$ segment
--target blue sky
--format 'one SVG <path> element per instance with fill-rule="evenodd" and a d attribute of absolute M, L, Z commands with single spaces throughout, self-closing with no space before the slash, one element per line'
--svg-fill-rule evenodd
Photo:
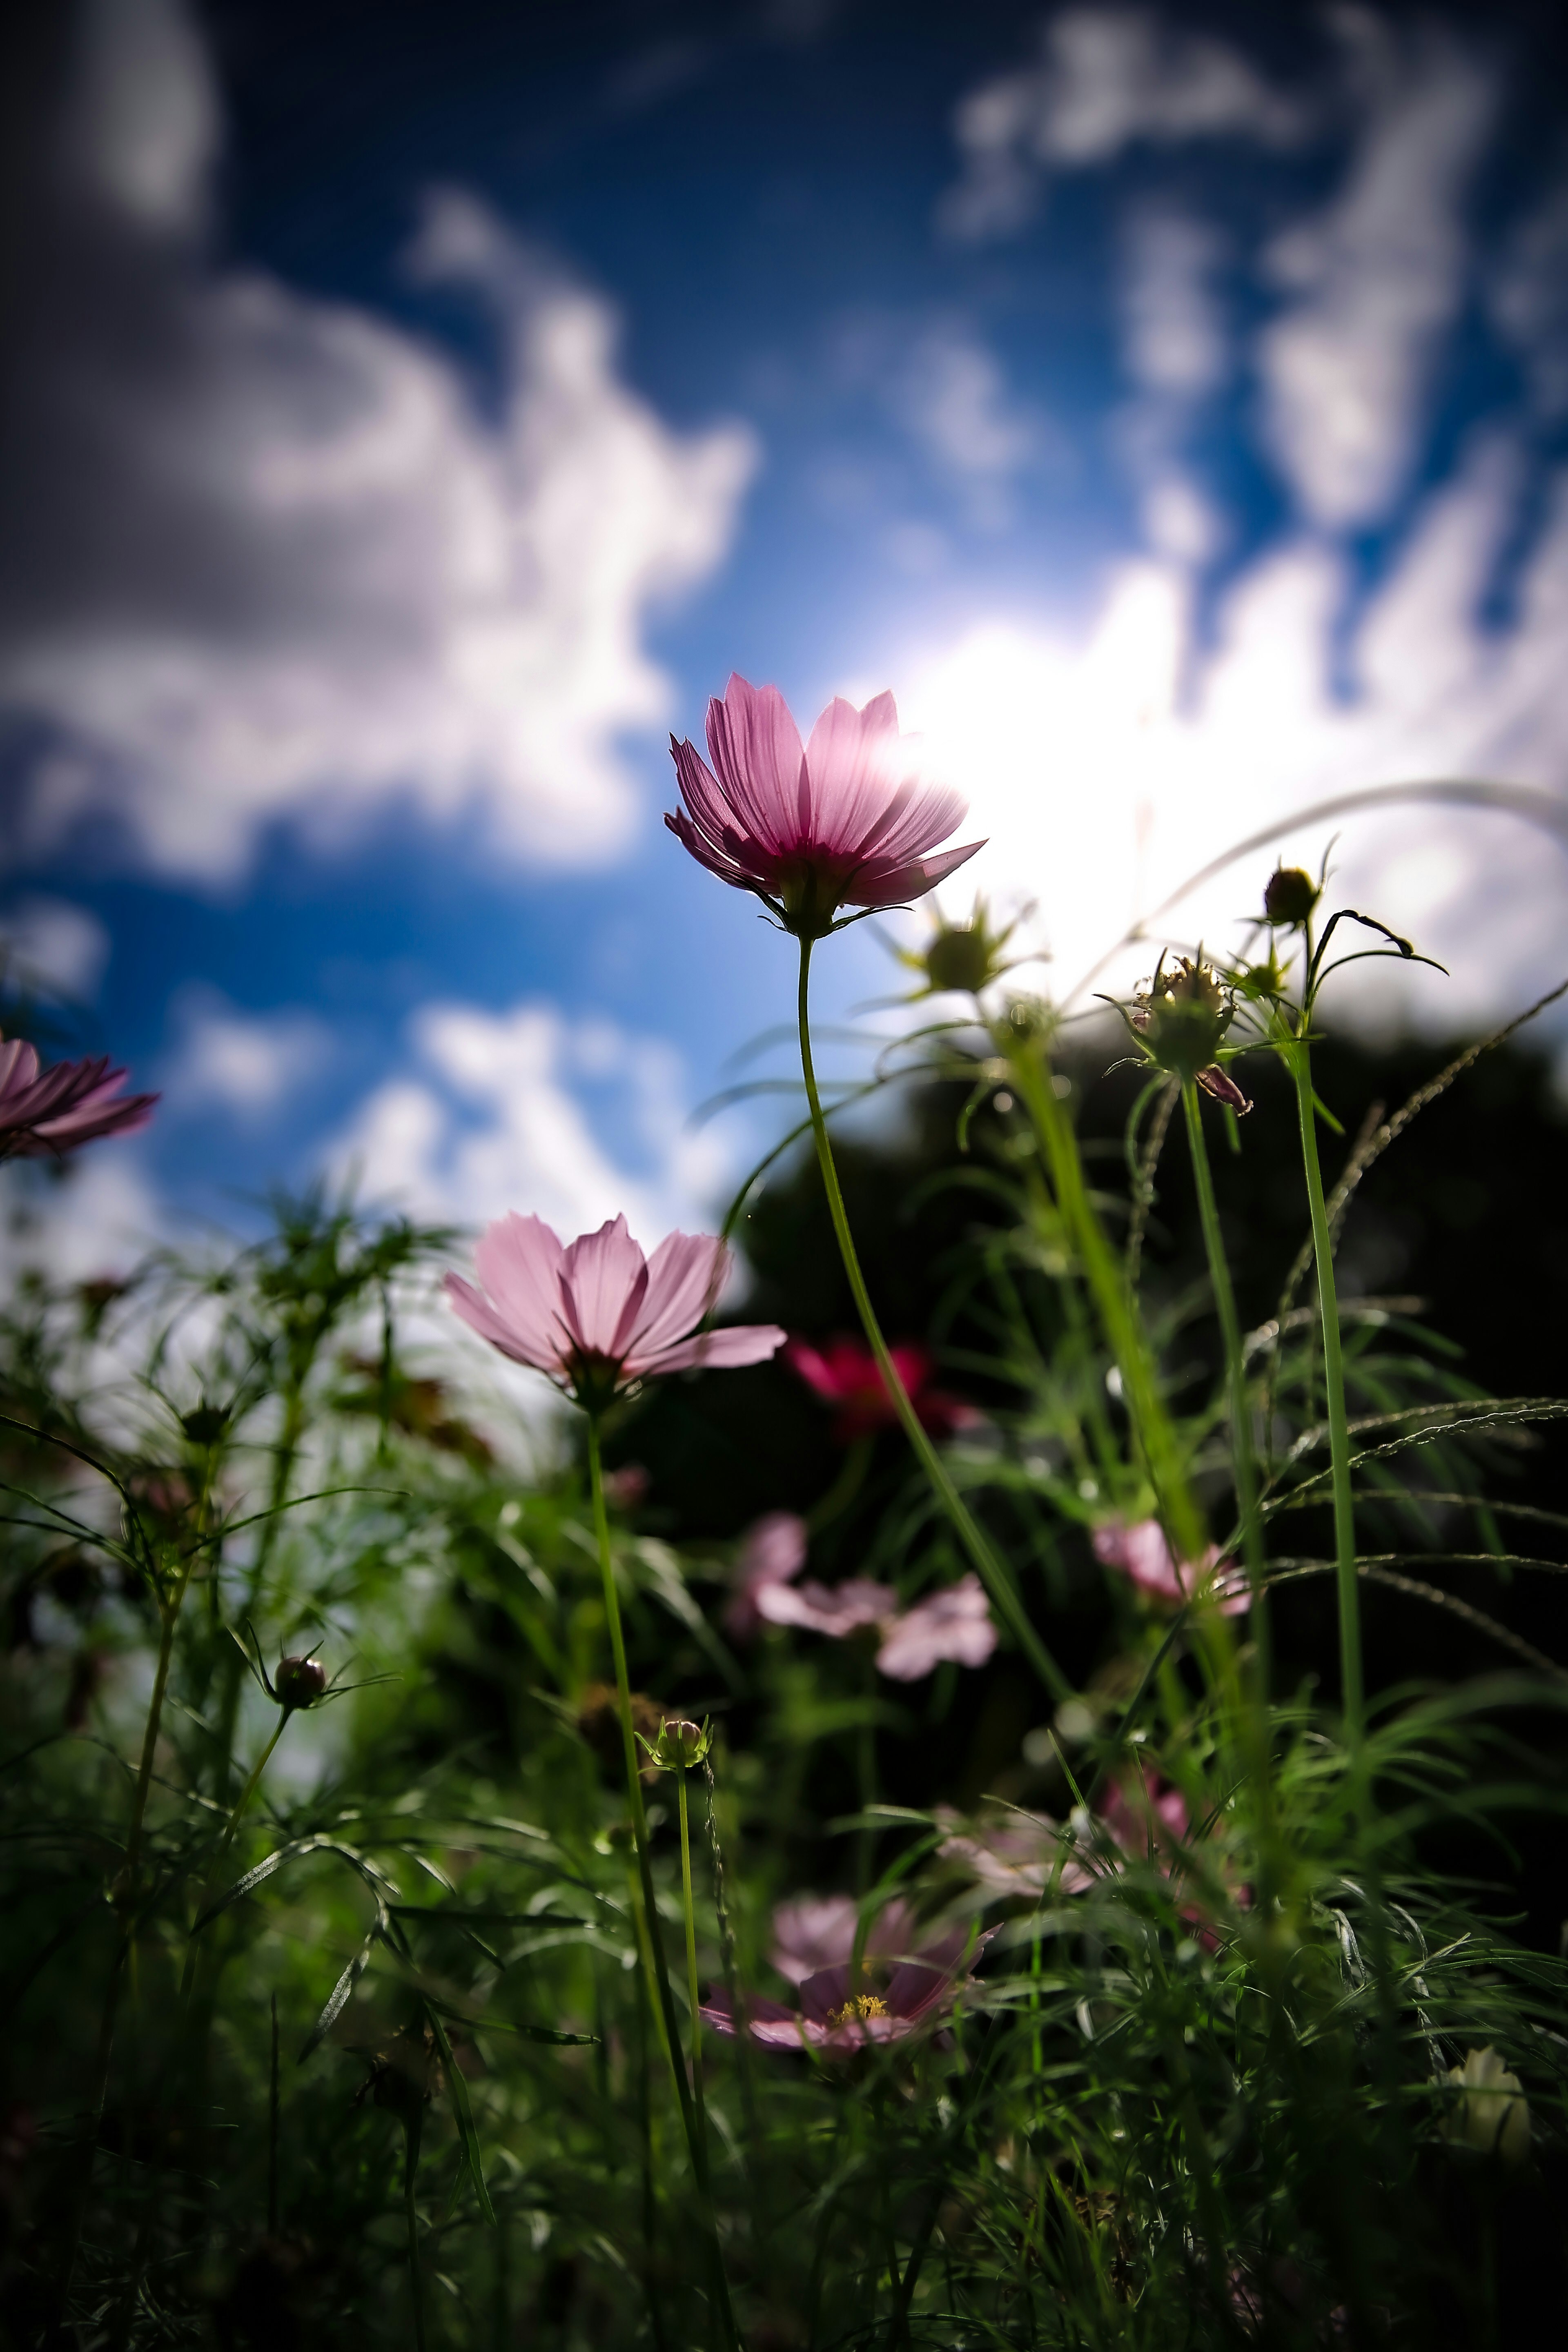
<path fill-rule="evenodd" d="M 692 734 L 731 667 L 781 685 L 806 725 L 828 694 L 892 688 L 992 839 L 974 879 L 1035 913 L 1055 989 L 1226 841 L 1324 793 L 1413 776 L 1489 774 L 1567 797 L 1568 150 L 1555 121 L 1568 46 L 1547 10 L 934 7 L 790 0 L 743 7 L 453 5 L 367 16 L 362 5 L 105 0 L 38 17 L 14 66 L 31 131 L 10 166 L 12 220 L 27 214 L 0 429 L 1 930 L 91 1007 L 90 1027 L 166 1096 L 153 1130 L 97 1154 L 42 1230 L 84 1269 L 140 1231 L 243 1210 L 266 1180 L 356 1165 L 370 1190 L 470 1221 L 513 1204 L 585 1223 L 626 1202 L 646 1232 L 710 1206 L 758 1128 L 687 1125 L 737 1045 L 790 1008 L 791 950 L 667 836 L 668 729 Z M 1460 1028 L 1562 977 L 1563 853 L 1519 821 L 1441 812 L 1357 822 L 1342 843 L 1342 884 L 1453 966 L 1360 998 L 1359 1017 Z M 856 932 L 822 958 L 825 1013 L 885 988 L 883 951 Z M 1192 902 L 1176 931 L 1211 936 L 1252 900 L 1250 875 Z"/>

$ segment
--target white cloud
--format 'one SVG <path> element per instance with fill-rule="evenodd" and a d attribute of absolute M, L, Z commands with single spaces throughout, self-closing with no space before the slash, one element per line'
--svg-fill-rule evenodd
<path fill-rule="evenodd" d="M 411 1023 L 412 1067 L 382 1084 L 359 1108 L 331 1152 L 338 1172 L 356 1171 L 363 1193 L 428 1218 L 476 1225 L 514 1208 L 538 1213 L 565 1235 L 589 1229 L 624 1210 L 637 1237 L 649 1246 L 673 1226 L 710 1221 L 729 1169 L 728 1151 L 713 1135 L 687 1130 L 682 1064 L 668 1045 L 598 1020 L 571 1021 L 551 1003 L 529 1001 L 500 1014 L 460 1003 L 428 1004 Z M 613 1160 L 595 1134 L 587 1105 L 595 1093 L 614 1106 L 616 1127 L 629 1138 L 640 1164 L 632 1170 Z"/>
<path fill-rule="evenodd" d="M 0 953 L 5 960 L 6 976 L 30 988 L 39 988 L 85 1004 L 94 1001 L 110 952 L 110 936 L 102 922 L 88 909 L 47 896 L 28 896 L 12 905 L 0 917 Z"/>
<path fill-rule="evenodd" d="M 1552 188 L 1539 206 L 1519 225 L 1490 282 L 1490 310 L 1499 331 L 1521 352 L 1536 407 L 1552 419 L 1568 413 L 1568 179 Z"/>
<path fill-rule="evenodd" d="M 28 814 L 30 846 L 46 847 L 82 814 L 117 816 L 143 856 L 166 873 L 220 880 L 242 870 L 260 826 L 285 815 L 330 836 L 397 796 L 438 820 L 474 807 L 509 853 L 590 865 L 616 854 L 635 813 L 617 740 L 666 718 L 673 691 L 643 641 L 649 613 L 712 572 L 726 552 L 755 450 L 743 429 L 674 434 L 617 373 L 615 317 L 605 302 L 531 261 L 474 203 L 451 194 L 433 201 L 412 260 L 420 274 L 480 301 L 503 347 L 501 396 L 488 415 L 437 347 L 363 310 L 212 262 L 203 234 L 217 115 L 203 52 L 175 0 L 105 0 L 86 17 L 86 54 L 52 172 L 32 193 L 33 221 L 16 362 L 1 397 L 10 592 L 0 591 L 0 702 L 60 730 L 70 751 L 40 774 Z"/>
<path fill-rule="evenodd" d="M 1490 77 L 1447 35 L 1427 26 L 1401 37 L 1370 14 L 1344 9 L 1336 22 L 1356 66 L 1363 128 L 1344 188 L 1324 214 L 1279 237 L 1268 258 L 1268 273 L 1292 301 L 1262 340 L 1259 356 L 1268 436 L 1307 518 L 1333 530 L 1380 520 L 1406 483 L 1418 452 L 1422 407 L 1435 355 L 1464 298 L 1468 254 L 1461 203 L 1494 112 L 1495 92 Z"/>
<path fill-rule="evenodd" d="M 1362 614 L 1348 647 L 1355 692 L 1337 697 L 1331 686 L 1353 585 L 1343 562 L 1320 541 L 1287 544 L 1243 572 L 1220 610 L 1216 638 L 1197 637 L 1192 593 L 1181 573 L 1161 563 L 1130 563 L 1111 580 L 1093 628 L 1078 645 L 1021 622 L 993 621 L 909 667 L 900 711 L 932 738 L 942 770 L 972 794 L 970 831 L 990 833 L 992 845 L 961 879 L 1015 898 L 1035 895 L 1056 961 L 1048 984 L 1062 995 L 1123 930 L 1229 844 L 1320 797 L 1420 777 L 1494 778 L 1556 793 L 1568 834 L 1561 747 L 1568 736 L 1568 677 L 1561 655 L 1568 603 L 1568 474 L 1556 480 L 1509 628 L 1484 633 L 1477 616 L 1517 509 L 1521 478 L 1507 444 L 1485 440 L 1426 504 L 1387 583 Z M 1419 805 L 1343 823 L 1338 894 L 1411 932 L 1453 975 L 1362 965 L 1344 988 L 1363 1012 L 1447 1030 L 1502 1015 L 1564 976 L 1568 857 L 1519 819 Z M 1237 918 L 1255 904 L 1274 853 L 1263 850 L 1187 902 L 1170 919 L 1173 939 L 1236 940 Z M 1322 824 L 1286 839 L 1285 852 L 1315 864 L 1333 826 Z M 1124 952 L 1111 976 L 1124 989 L 1151 966 L 1153 950 Z"/>
<path fill-rule="evenodd" d="M 1212 281 L 1223 253 L 1223 242 L 1212 226 L 1175 211 L 1140 211 L 1130 224 L 1122 311 L 1127 365 L 1133 381 L 1144 389 L 1184 402 L 1195 401 L 1219 389 L 1228 373 L 1228 337 Z"/>
<path fill-rule="evenodd" d="M 236 1009 L 218 991 L 190 982 L 177 993 L 171 1009 L 182 1036 L 161 1079 L 169 1114 L 191 1113 L 217 1107 L 248 1122 L 263 1118 L 321 1073 L 331 1055 L 331 1033 L 324 1023 L 307 1012 L 288 1009 L 268 1014 L 247 1013 Z"/>
<path fill-rule="evenodd" d="M 1047 438 L 1038 421 L 1012 398 L 999 361 L 970 331 L 933 329 L 919 337 L 905 364 L 893 380 L 890 398 L 895 414 L 935 469 L 962 492 L 973 520 L 983 527 L 1000 528 L 1009 519 L 1011 485 L 1039 458 Z"/>
<path fill-rule="evenodd" d="M 1067 8 L 1044 30 L 1038 64 L 986 81 L 961 100 L 953 126 L 963 161 L 963 177 L 943 199 L 940 218 L 951 233 L 967 239 L 1005 235 L 1031 217 L 1049 173 L 1104 166 L 1138 141 L 1165 146 L 1222 136 L 1274 147 L 1292 145 L 1308 127 L 1305 110 L 1279 91 L 1237 51 L 1215 37 L 1165 25 L 1154 12 L 1115 8 Z"/>
<path fill-rule="evenodd" d="M 0 1175 L 0 1279 L 9 1285 L 23 1266 L 38 1266 L 51 1281 L 65 1283 L 126 1276 L 153 1244 L 171 1241 L 173 1220 L 145 1173 L 139 1138 L 97 1143 L 70 1160 L 63 1174 L 31 1163 L 8 1165 Z"/>

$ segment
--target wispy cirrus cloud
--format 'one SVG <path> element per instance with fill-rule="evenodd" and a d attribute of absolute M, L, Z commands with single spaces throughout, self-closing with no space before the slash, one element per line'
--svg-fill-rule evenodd
<path fill-rule="evenodd" d="M 645 643 L 649 615 L 711 573 L 726 553 L 756 450 L 743 427 L 674 433 L 621 377 L 610 306 L 531 257 L 473 200 L 451 191 L 430 200 L 408 261 L 417 278 L 478 301 L 499 334 L 503 360 L 500 406 L 486 415 L 454 362 L 405 327 L 216 258 L 211 187 L 222 142 L 220 110 L 202 39 L 178 0 L 98 0 L 82 14 L 80 58 L 29 188 L 30 243 L 13 307 L 14 353 L 0 402 L 0 496 L 7 558 L 0 583 L 0 708 L 56 747 L 32 769 L 17 832 L 37 852 L 86 817 L 113 821 L 134 855 L 168 875 L 221 881 L 243 871 L 262 826 L 283 817 L 328 838 L 398 799 L 438 821 L 470 809 L 508 853 L 583 866 L 616 854 L 636 814 L 619 740 L 668 717 L 673 689 Z"/>

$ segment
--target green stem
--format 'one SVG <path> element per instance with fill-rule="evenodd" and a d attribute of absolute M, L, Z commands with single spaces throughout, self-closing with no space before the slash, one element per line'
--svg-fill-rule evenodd
<path fill-rule="evenodd" d="M 1258 1679 L 1266 1694 L 1268 1685 L 1265 1572 L 1258 1507 L 1258 1480 L 1241 1333 L 1215 1195 L 1197 1088 L 1190 1080 L 1182 1089 L 1200 1217 L 1226 1362 L 1232 1426 L 1236 1485 L 1242 1551 L 1251 1593 L 1250 1627 L 1257 1649 Z"/>
<path fill-rule="evenodd" d="M 1069 1696 L 1071 1686 L 1028 1620 L 1004 1564 L 974 1520 L 914 1409 L 886 1343 L 862 1275 L 839 1184 L 815 1074 L 810 1040 L 808 990 L 812 940 L 802 937 L 798 995 L 799 1045 L 812 1128 L 830 1215 L 856 1307 L 887 1392 L 937 1499 L 984 1585 L 992 1601 L 1047 1687 L 1058 1700 Z"/>
<path fill-rule="evenodd" d="M 706 2152 L 682 2059 L 679 2028 L 663 1948 L 649 1854 L 647 1826 L 641 1785 L 623 1628 L 614 1572 L 597 1416 L 587 1414 L 590 1485 L 605 1604 L 616 1676 L 626 1782 L 646 1926 L 647 1957 L 652 1958 L 653 1990 L 663 2023 L 670 2067 L 710 2242 L 718 2315 L 724 2342 L 731 2347 L 738 2344 L 711 2200 Z"/>
<path fill-rule="evenodd" d="M 1305 1034 L 1299 1034 L 1289 1055 L 1297 1090 L 1303 1162 L 1309 1198 L 1321 1318 L 1324 1380 L 1330 1437 L 1336 1551 L 1342 1702 L 1346 1738 L 1353 1757 L 1360 1751 L 1364 1731 L 1364 1699 L 1354 1517 L 1342 1353 L 1333 1262 L 1333 1244 L 1328 1219 L 1316 1136 L 1316 1116 L 1309 1045 Z"/>
<path fill-rule="evenodd" d="M 1128 1295 L 1124 1269 L 1108 1242 L 1089 1198 L 1071 1124 L 1058 1100 L 1046 1055 L 1037 1043 L 1020 1042 L 1000 1028 L 993 1034 L 1044 1150 L 1057 1198 L 1095 1300 L 1105 1337 L 1121 1373 L 1123 1397 L 1170 1538 L 1183 1556 L 1195 1560 L 1205 1549 L 1205 1532 L 1190 1494 L 1173 1430 L 1158 1391 L 1152 1362 L 1137 1309 Z"/>
<path fill-rule="evenodd" d="M 694 1901 L 690 1859 L 687 1768 L 679 1762 L 675 1769 L 678 1785 L 679 1814 L 691 2046 L 691 2077 L 696 2129 L 706 2173 L 708 2158 L 704 2088 L 701 2069 L 700 1999 Z"/>
<path fill-rule="evenodd" d="M 236 1835 L 239 1822 L 274 1751 L 293 1709 L 282 1708 L 279 1713 L 278 1723 L 246 1781 L 235 1803 L 205 1879 L 197 1912 L 198 1919 L 211 1897 L 213 1884 Z M 182 2006 L 189 1997 L 195 1979 L 198 1952 L 197 1932 L 194 1927 L 188 1941 L 179 1996 Z"/>
<path fill-rule="evenodd" d="M 405 2208 L 414 2333 L 416 2352 L 426 2352 L 426 2336 L 416 2190 L 422 2124 L 422 2116 L 417 2116 L 405 2124 Z"/>

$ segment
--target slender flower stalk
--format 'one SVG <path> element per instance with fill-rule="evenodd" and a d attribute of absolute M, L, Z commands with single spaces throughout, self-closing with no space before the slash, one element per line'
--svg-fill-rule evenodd
<path fill-rule="evenodd" d="M 1242 1553 L 1251 1594 L 1250 1628 L 1258 1659 L 1258 1680 L 1265 1693 L 1268 1684 L 1264 1567 L 1258 1511 L 1258 1478 L 1239 1320 L 1218 1217 L 1196 1084 L 1187 1080 L 1182 1090 L 1195 1189 L 1226 1363 L 1231 1417 L 1236 1485 Z"/>
<path fill-rule="evenodd" d="M 1342 1706 L 1347 1741 L 1353 1757 L 1359 1752 L 1364 1733 L 1364 1696 L 1355 1527 L 1343 1362 L 1333 1261 L 1333 1242 L 1328 1218 L 1316 1135 L 1316 1112 L 1305 1014 L 1289 1057 L 1296 1089 L 1320 1301 L 1334 1518 Z"/>
<path fill-rule="evenodd" d="M 703 2171 L 707 2170 L 708 2158 L 705 2099 L 701 2063 L 700 1996 L 689 1837 L 687 1767 L 683 1758 L 678 1758 L 676 1766 L 691 2043 L 691 2081 L 697 2139 L 702 2154 Z"/>
<path fill-rule="evenodd" d="M 597 1413 L 587 1414 L 589 1469 L 594 1517 L 605 1611 L 615 1669 L 627 1791 L 646 1927 L 647 1954 L 652 1959 L 654 1982 L 650 1989 L 663 2021 L 671 2070 L 710 2245 L 718 2322 L 722 2343 L 731 2347 L 739 2345 L 713 2212 L 704 2132 L 682 2061 L 679 2027 L 660 1934 L 637 1746 L 624 1634 L 613 1565 Z M 683 1861 L 687 1857 L 683 1808 Z"/>
<path fill-rule="evenodd" d="M 937 1499 L 979 1574 L 995 1607 L 1043 1682 L 1058 1700 L 1068 1695 L 1070 1685 L 1027 1619 L 1005 1568 L 970 1512 L 915 1410 L 879 1325 L 861 1270 L 837 1177 L 814 1067 L 809 1024 L 809 978 L 812 939 L 801 934 L 798 997 L 798 1028 L 803 1073 L 818 1160 L 834 1229 L 858 1313 L 888 1393 Z"/>
<path fill-rule="evenodd" d="M 405 2212 L 411 2301 L 416 2352 L 426 2352 L 426 2333 L 416 2200 L 416 2179 L 422 2126 L 422 2114 L 417 2107 L 405 2117 Z"/>

